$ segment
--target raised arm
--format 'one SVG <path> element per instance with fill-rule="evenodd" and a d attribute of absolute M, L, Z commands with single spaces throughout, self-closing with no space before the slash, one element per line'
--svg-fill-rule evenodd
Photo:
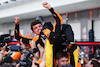
<path fill-rule="evenodd" d="M 55 33 L 57 31 L 59 31 L 58 27 L 63 24 L 63 20 L 60 14 L 52 8 L 48 2 L 44 2 L 42 5 L 44 6 L 42 7 L 48 8 L 46 9 L 50 9 L 49 10 L 52 14 L 55 20 L 55 25 L 54 29 Z"/>
<path fill-rule="evenodd" d="M 19 23 L 20 19 L 19 17 L 15 17 L 14 19 L 15 23 L 14 35 L 15 39 L 17 39 L 19 42 L 22 37 L 22 41 L 25 45 L 30 46 L 29 44 L 29 40 L 31 40 L 33 39 L 22 35 L 21 35 L 19 27 Z"/>

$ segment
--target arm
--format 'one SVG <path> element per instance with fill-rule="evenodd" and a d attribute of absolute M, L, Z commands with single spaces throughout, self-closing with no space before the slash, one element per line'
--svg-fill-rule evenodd
<path fill-rule="evenodd" d="M 1 50 L 0 53 L 0 64 L 2 62 L 2 58 L 6 55 L 10 53 L 10 51 L 6 52 L 7 43 L 5 43 L 5 46 L 1 47 L 0 50 Z"/>
<path fill-rule="evenodd" d="M 42 59 L 44 51 L 44 48 L 39 44 L 37 45 L 40 52 L 40 59 Z"/>
<path fill-rule="evenodd" d="M 40 67 L 46 67 L 46 53 L 45 55 L 46 51 L 46 43 L 47 39 L 45 40 L 42 38 L 43 43 L 45 44 L 44 49 L 44 51 L 41 63 L 40 62 Z"/>
<path fill-rule="evenodd" d="M 0 62 L 1 62 L 4 54 L 1 50 L 0 53 Z"/>
<path fill-rule="evenodd" d="M 84 56 L 84 58 L 83 59 L 86 64 L 90 61 Z"/>
<path fill-rule="evenodd" d="M 50 3 L 45 2 L 41 5 L 44 5 L 42 6 L 49 9 L 49 10 L 52 14 L 55 20 L 55 25 L 54 30 L 55 32 L 60 30 L 58 28 L 61 24 L 62 26 L 63 20 L 60 14 L 53 9 L 49 4 Z M 56 30 L 55 31 L 55 29 L 56 29 Z"/>
<path fill-rule="evenodd" d="M 17 39 L 19 42 L 22 37 L 22 41 L 25 45 L 30 46 L 29 44 L 29 40 L 32 40 L 33 38 L 33 42 L 35 40 L 36 42 L 36 37 L 32 38 L 21 35 L 19 28 L 19 24 L 20 18 L 19 17 L 15 17 L 15 21 L 14 19 L 15 23 L 14 35 L 15 39 Z M 38 38 L 37 37 L 37 39 L 38 39 Z"/>
<path fill-rule="evenodd" d="M 81 47 L 77 46 L 78 54 L 80 58 L 81 53 L 80 48 Z M 83 59 L 86 64 L 90 61 L 85 57 L 85 53 Z"/>

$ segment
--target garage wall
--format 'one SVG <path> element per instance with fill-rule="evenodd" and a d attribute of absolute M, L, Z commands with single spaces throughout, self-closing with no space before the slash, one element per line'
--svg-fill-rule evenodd
<path fill-rule="evenodd" d="M 100 41 L 100 20 L 95 20 L 94 23 L 94 31 L 95 41 Z"/>
<path fill-rule="evenodd" d="M 77 20 L 75 21 L 69 21 L 68 24 L 70 24 L 74 33 L 74 37 L 75 41 L 79 40 L 77 41 L 81 40 L 81 31 L 80 33 L 81 29 L 81 25 L 79 21 Z"/>

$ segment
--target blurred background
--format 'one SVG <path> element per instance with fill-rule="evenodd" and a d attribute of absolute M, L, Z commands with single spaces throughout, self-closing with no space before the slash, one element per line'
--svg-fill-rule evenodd
<path fill-rule="evenodd" d="M 31 22 L 38 16 L 42 16 L 43 18 L 43 22 L 42 20 L 43 24 L 45 21 L 51 21 L 54 25 L 54 20 L 50 12 L 42 6 L 42 3 L 46 1 L 59 13 L 60 13 L 63 18 L 63 23 L 65 24 L 69 24 L 71 25 L 74 32 L 75 43 L 76 42 L 100 42 L 100 29 L 99 31 L 100 27 L 100 0 L 0 0 L 0 35 L 7 33 L 6 34 L 14 35 L 14 25 L 15 25 L 14 21 L 14 17 L 20 17 L 21 21 L 20 22 L 20 28 L 21 34 L 26 36 L 27 35 L 26 31 L 27 32 L 31 30 L 30 27 Z M 85 47 L 81 50 L 84 50 L 84 52 L 87 52 L 88 47 Z M 92 49 L 92 47 L 88 48 L 91 49 Z M 90 50 L 91 54 L 92 53 L 91 51 L 93 50 Z"/>

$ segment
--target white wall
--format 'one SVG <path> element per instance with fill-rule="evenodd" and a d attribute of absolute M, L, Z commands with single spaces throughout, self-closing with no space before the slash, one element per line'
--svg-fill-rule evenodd
<path fill-rule="evenodd" d="M 42 3 L 46 1 L 46 2 L 49 2 L 52 5 L 52 7 L 57 7 L 57 6 L 66 5 L 66 4 L 73 4 L 73 3 L 83 2 L 88 0 L 63 0 L 61 1 L 61 0 L 29 0 L 29 2 L 27 3 L 20 4 L 20 2 L 14 3 L 13 5 L 12 3 L 8 3 L 8 5 L 9 7 L 5 9 L 0 10 L 0 18 L 3 18 L 4 17 L 14 16 L 14 15 L 24 14 L 24 13 L 35 12 L 36 11 L 42 10 L 45 9 L 42 5 Z M 0 7 L 5 7 L 5 6 L 8 6 L 5 4 L 5 5 L 0 5 Z M 13 6 L 11 7 L 11 6 Z M 18 3 L 18 4 L 17 3 Z M 10 6 L 9 5 L 10 5 Z"/>
<path fill-rule="evenodd" d="M 15 34 L 14 33 L 15 22 L 14 24 L 14 22 L 12 23 L 0 24 L 0 35 L 3 34 L 9 34 L 9 30 L 11 30 L 11 35 Z M 30 25 L 32 20 L 26 20 L 28 21 L 24 21 L 19 23 L 20 25 L 20 31 L 22 35 L 26 36 L 28 31 L 32 30 L 30 29 Z"/>
<path fill-rule="evenodd" d="M 77 40 L 81 40 L 81 25 L 79 21 L 75 20 L 76 21 L 71 21 L 67 23 L 70 24 L 74 33 L 74 39 Z"/>
<path fill-rule="evenodd" d="M 100 20 L 95 20 L 94 23 L 94 31 L 95 41 L 100 41 Z"/>

